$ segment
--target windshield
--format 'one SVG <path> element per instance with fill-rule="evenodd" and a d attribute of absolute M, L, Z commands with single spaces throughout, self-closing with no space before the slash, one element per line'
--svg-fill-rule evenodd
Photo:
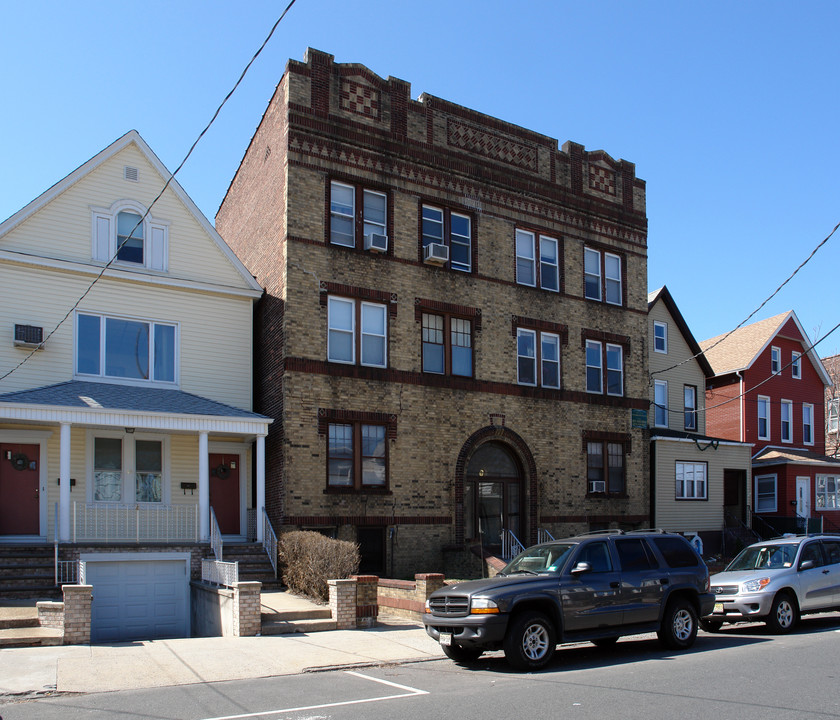
<path fill-rule="evenodd" d="M 782 545 L 774 544 L 772 545 L 758 545 L 749 547 L 742 551 L 729 565 L 726 569 L 727 571 L 766 569 L 780 569 L 792 567 L 799 544 L 786 544 Z"/>
<path fill-rule="evenodd" d="M 500 575 L 507 575 L 519 573 L 534 574 L 550 572 L 560 572 L 574 547 L 575 543 L 557 543 L 555 544 L 534 546 L 525 550 L 516 557 L 501 571 Z"/>

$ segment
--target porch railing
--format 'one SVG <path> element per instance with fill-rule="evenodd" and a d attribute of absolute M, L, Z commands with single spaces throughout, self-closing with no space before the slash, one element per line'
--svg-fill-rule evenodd
<path fill-rule="evenodd" d="M 74 543 L 87 540 L 102 541 L 165 542 L 199 542 L 200 525 L 198 505 L 171 505 L 167 506 L 137 505 L 121 505 L 109 503 L 89 503 L 73 502 L 72 537 Z"/>
<path fill-rule="evenodd" d="M 547 530 L 540 528 L 537 532 L 537 542 L 542 543 L 556 540 L 555 539 L 554 536 Z"/>
<path fill-rule="evenodd" d="M 202 580 L 216 585 L 231 587 L 238 582 L 238 562 L 225 562 L 213 559 L 202 559 Z"/>
<path fill-rule="evenodd" d="M 54 529 L 54 575 L 55 585 L 59 586 L 67 584 L 85 584 L 86 580 L 86 563 L 79 560 L 59 560 L 59 504 L 55 502 Z"/>
<path fill-rule="evenodd" d="M 500 537 L 502 545 L 502 559 L 509 560 L 524 550 L 525 548 L 512 531 L 503 528 L 500 533 Z"/>
<path fill-rule="evenodd" d="M 262 545 L 268 556 L 274 571 L 275 579 L 277 576 L 277 549 L 278 541 L 272 525 L 265 508 L 262 508 L 263 536 Z"/>
<path fill-rule="evenodd" d="M 222 535 L 215 514 L 214 509 L 210 506 L 210 544 L 216 560 L 217 561 L 221 562 L 223 557 L 223 544 Z"/>

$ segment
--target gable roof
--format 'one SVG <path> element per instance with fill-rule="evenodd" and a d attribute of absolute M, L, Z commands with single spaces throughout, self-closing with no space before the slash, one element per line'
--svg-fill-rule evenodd
<path fill-rule="evenodd" d="M 808 358 L 825 385 L 832 386 L 832 382 L 817 354 L 808 344 L 807 336 L 793 309 L 783 313 L 700 342 L 700 346 L 703 350 L 716 376 L 742 371 L 749 369 L 776 337 L 789 320 L 793 321 L 800 335 L 803 352 Z"/>
<path fill-rule="evenodd" d="M 36 198 L 0 224 L 0 238 L 10 232 L 76 183 L 128 146 L 133 144 L 160 175 L 164 181 L 170 180 L 168 187 L 180 200 L 209 237 L 240 275 L 251 291 L 262 294 L 262 288 L 188 195 L 136 130 L 130 130 L 96 155 Z"/>
<path fill-rule="evenodd" d="M 712 378 L 715 374 L 705 355 L 690 330 L 667 287 L 663 285 L 662 287 L 648 294 L 648 313 L 656 303 L 661 300 L 664 304 L 681 333 L 685 341 L 706 378 Z"/>

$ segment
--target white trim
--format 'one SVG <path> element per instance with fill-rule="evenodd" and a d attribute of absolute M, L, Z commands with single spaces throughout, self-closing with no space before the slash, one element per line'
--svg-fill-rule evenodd
<path fill-rule="evenodd" d="M 810 403 L 802 403 L 802 409 L 803 439 L 803 445 L 812 446 L 815 444 L 815 435 L 814 428 L 815 430 L 814 413 L 814 405 Z M 805 441 L 805 432 L 804 430 L 806 426 L 805 419 L 805 408 L 810 408 L 810 424 L 808 425 L 810 428 L 810 441 Z"/>
<path fill-rule="evenodd" d="M 755 508 L 754 512 L 759 513 L 763 513 L 776 512 L 778 507 L 778 498 L 779 492 L 778 479 L 778 475 L 774 473 L 761 475 L 754 475 L 753 479 L 754 483 L 754 490 Z M 774 504 L 772 508 L 758 509 L 758 484 L 760 480 L 772 478 L 774 482 Z"/>
<path fill-rule="evenodd" d="M 6 535 L 0 536 L 0 542 L 10 542 L 16 539 L 30 541 L 34 538 L 41 540 L 47 540 L 48 524 L 48 494 L 49 487 L 48 442 L 55 432 L 48 430 L 14 430 L 0 429 L 0 443 L 39 445 L 39 531 L 36 535 L 16 536 Z"/>
<path fill-rule="evenodd" d="M 802 354 L 796 351 L 792 351 L 791 356 L 791 374 L 793 379 L 802 379 L 802 367 L 801 360 Z"/>
<path fill-rule="evenodd" d="M 536 249 L 536 233 L 526 230 L 515 228 L 515 279 L 517 284 L 529 287 L 538 287 Z M 520 258 L 524 261 L 530 262 L 533 278 L 533 282 L 525 282 L 520 278 L 519 269 L 519 264 Z M 531 253 L 530 257 L 519 254 L 519 242 L 520 236 L 530 240 L 530 247 Z"/>
<path fill-rule="evenodd" d="M 780 438 L 782 443 L 790 444 L 793 443 L 793 402 L 786 399 L 780 399 Z M 788 416 L 787 420 L 788 428 L 788 436 L 786 440 L 784 433 L 785 422 L 784 413 L 784 408 L 788 407 Z"/>
<path fill-rule="evenodd" d="M 654 342 L 653 343 L 653 348 L 654 352 L 668 355 L 668 323 L 654 320 L 653 323 L 654 330 L 653 335 Z M 660 350 L 656 348 L 656 339 L 657 341 L 656 330 L 660 326 L 664 331 L 663 337 L 664 343 L 664 349 Z"/>
<path fill-rule="evenodd" d="M 664 380 L 654 380 L 654 427 L 669 427 L 669 390 L 668 381 Z M 658 387 L 664 387 L 665 399 L 665 404 L 663 405 L 657 401 L 657 395 L 656 391 Z M 657 415 L 660 410 L 665 413 L 665 422 L 663 423 L 658 422 Z"/>
<path fill-rule="evenodd" d="M 550 292 L 560 292 L 560 248 L 558 240 L 549 236 L 539 235 L 539 245 L 540 253 L 538 266 L 539 274 L 539 287 Z M 544 264 L 548 267 L 554 268 L 554 279 L 556 283 L 556 288 L 551 288 L 543 285 L 542 270 Z M 553 243 L 555 252 L 555 263 L 543 263 L 543 254 L 542 250 L 544 241 L 548 241 L 549 243 Z"/>
<path fill-rule="evenodd" d="M 771 374 L 776 375 L 781 374 L 782 367 L 781 348 L 777 346 L 771 346 L 770 365 Z"/>
<path fill-rule="evenodd" d="M 517 361 L 516 366 L 517 384 L 528 386 L 537 386 L 539 383 L 539 371 L 537 365 L 538 350 L 537 345 L 539 341 L 537 331 L 529 328 L 517 328 L 517 346 L 516 351 Z M 520 376 L 520 359 L 524 359 L 531 361 L 533 369 L 534 382 L 524 382 Z M 519 344 L 520 336 L 530 336 L 532 340 L 534 355 L 530 356 L 520 354 L 520 349 Z"/>
<path fill-rule="evenodd" d="M 757 438 L 760 440 L 770 440 L 771 436 L 771 401 L 769 396 L 758 395 L 756 401 L 756 421 L 757 423 L 756 428 Z M 762 400 L 766 400 L 766 406 L 767 410 L 766 419 L 767 430 L 766 435 L 761 435 L 760 430 L 760 422 L 761 418 L 760 409 Z"/>

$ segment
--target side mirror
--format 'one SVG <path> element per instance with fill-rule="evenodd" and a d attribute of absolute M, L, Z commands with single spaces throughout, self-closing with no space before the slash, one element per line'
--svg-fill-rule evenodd
<path fill-rule="evenodd" d="M 584 573 L 591 571 L 591 565 L 587 562 L 582 561 L 577 563 L 571 571 L 571 575 L 576 575 Z"/>
<path fill-rule="evenodd" d="M 800 571 L 810 569 L 814 567 L 815 567 L 814 562 L 814 561 L 809 559 L 804 561 L 800 563 L 799 568 Z"/>

